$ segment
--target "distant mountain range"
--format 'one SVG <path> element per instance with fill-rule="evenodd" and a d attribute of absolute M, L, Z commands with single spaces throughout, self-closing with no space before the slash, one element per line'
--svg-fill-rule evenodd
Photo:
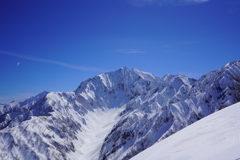
<path fill-rule="evenodd" d="M 117 70 L 99 75 L 82 82 L 76 90 L 72 92 L 44 92 L 30 98 L 23 100 L 14 101 L 8 104 L 0 104 L 0 159 L 18 159 L 22 160 L 31 159 L 48 159 L 55 160 L 68 159 L 75 160 L 79 159 L 90 160 L 127 160 L 156 143 L 168 137 L 195 122 L 211 114 L 240 101 L 240 59 L 229 63 L 220 68 L 202 76 L 197 80 L 181 75 L 172 75 L 168 74 L 161 78 L 149 73 L 124 67 Z"/>

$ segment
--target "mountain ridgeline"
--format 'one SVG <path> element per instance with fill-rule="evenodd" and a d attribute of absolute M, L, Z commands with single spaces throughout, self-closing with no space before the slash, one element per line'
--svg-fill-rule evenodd
<path fill-rule="evenodd" d="M 159 141 L 171 135 L 206 116 L 240 101 L 240 59 L 229 63 L 220 68 L 202 76 L 197 80 L 180 75 L 172 75 L 168 74 L 161 78 L 149 73 L 124 67 L 117 70 L 99 75 L 82 82 L 76 90 L 72 92 L 44 92 L 28 99 L 15 101 L 8 104 L 0 104 L 0 159 L 49 159 L 53 160 L 68 159 L 111 160 L 127 160 Z"/>

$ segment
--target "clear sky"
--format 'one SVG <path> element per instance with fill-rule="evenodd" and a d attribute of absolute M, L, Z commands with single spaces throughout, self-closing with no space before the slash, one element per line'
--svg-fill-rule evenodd
<path fill-rule="evenodd" d="M 104 72 L 116 70 L 124 66 L 152 73 L 160 77 L 167 73 L 174 74 L 182 74 L 190 77 L 197 78 L 210 71 L 221 67 L 229 62 L 240 58 L 240 0 L 20 0 L 0 0 L 0 102 L 9 102 L 15 99 L 25 98 L 39 93 L 43 91 L 74 91 L 82 81 Z"/>

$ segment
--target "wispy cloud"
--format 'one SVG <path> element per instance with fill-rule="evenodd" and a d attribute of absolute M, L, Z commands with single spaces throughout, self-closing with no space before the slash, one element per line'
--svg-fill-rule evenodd
<path fill-rule="evenodd" d="M 20 62 L 19 62 L 15 65 L 18 66 L 20 65 Z"/>
<path fill-rule="evenodd" d="M 182 5 L 201 3 L 209 1 L 210 0 L 131 0 L 131 3 L 135 5 L 136 6 L 143 6 L 148 4 L 167 5 Z"/>
<path fill-rule="evenodd" d="M 97 71 L 102 72 L 103 70 L 98 68 L 88 67 L 86 67 L 75 65 L 65 63 L 52 60 L 40 58 L 38 57 L 28 56 L 16 53 L 0 50 L 0 54 L 4 54 L 10 56 L 19 57 L 17 58 L 28 59 L 26 60 L 41 62 L 54 64 L 62 66 L 73 69 L 75 69 L 83 71 Z M 21 63 L 17 64 L 17 67 L 19 64 Z"/>
<path fill-rule="evenodd" d="M 115 52 L 122 53 L 132 54 L 141 53 L 145 53 L 145 51 L 138 50 L 134 49 L 118 49 L 120 50 L 116 50 Z"/>

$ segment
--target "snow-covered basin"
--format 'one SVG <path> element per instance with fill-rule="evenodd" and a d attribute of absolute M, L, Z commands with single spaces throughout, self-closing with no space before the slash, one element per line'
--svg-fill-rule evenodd
<path fill-rule="evenodd" d="M 93 111 L 88 112 L 88 114 L 84 116 L 85 122 L 83 122 L 82 128 L 82 132 L 79 132 L 77 136 L 78 140 L 77 140 L 73 142 L 76 150 L 75 152 L 68 153 L 68 157 L 72 160 L 96 160 L 99 158 L 99 154 L 100 150 L 105 138 L 111 130 L 116 123 L 118 122 L 119 118 L 118 116 L 123 109 L 124 108 L 112 108 L 110 109 L 106 108 L 103 110 L 99 108 L 98 108 Z M 86 123 L 85 125 L 83 124 Z"/>
<path fill-rule="evenodd" d="M 237 103 L 206 117 L 178 132 L 166 139 L 155 144 L 151 147 L 140 153 L 130 160 L 240 160 L 240 103 Z"/>

